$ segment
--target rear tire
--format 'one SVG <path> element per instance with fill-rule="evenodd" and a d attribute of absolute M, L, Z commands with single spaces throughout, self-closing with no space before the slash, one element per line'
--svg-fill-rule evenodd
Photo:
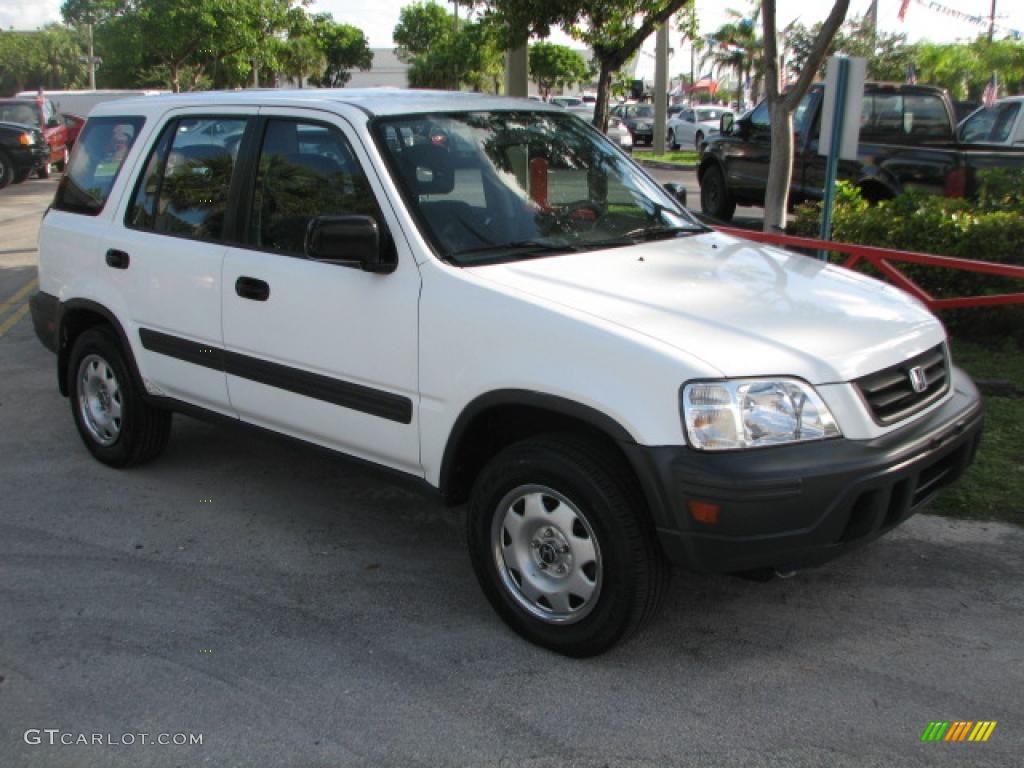
<path fill-rule="evenodd" d="M 653 617 L 662 602 L 671 573 L 644 508 L 642 492 L 619 458 L 591 439 L 560 434 L 529 439 L 509 446 L 488 463 L 476 481 L 470 499 L 467 523 L 469 550 L 474 569 L 485 596 L 509 627 L 531 642 L 572 657 L 593 657 L 627 638 Z"/>
<path fill-rule="evenodd" d="M 56 164 L 56 170 L 61 173 L 65 172 L 67 168 L 70 153 L 69 148 L 65 145 L 62 156 L 62 160 Z"/>
<path fill-rule="evenodd" d="M 670 129 L 668 132 L 668 145 L 670 150 L 678 150 L 679 146 L 675 138 L 674 130 Z"/>
<path fill-rule="evenodd" d="M 702 212 L 707 215 L 726 222 L 731 220 L 735 212 L 736 204 L 728 192 L 722 172 L 718 165 L 712 164 L 705 171 L 700 180 L 701 204 Z"/>
<path fill-rule="evenodd" d="M 51 167 L 48 162 L 36 168 L 36 174 L 39 179 L 48 179 L 51 174 Z"/>
<path fill-rule="evenodd" d="M 695 138 L 695 149 L 699 154 L 701 146 L 704 140 L 704 136 L 702 132 L 697 132 Z"/>
<path fill-rule="evenodd" d="M 146 403 L 132 375 L 118 338 L 109 326 L 98 326 L 83 332 L 74 343 L 68 365 L 68 391 L 75 424 L 86 447 L 98 461 L 113 467 L 122 468 L 142 464 L 157 457 L 164 450 L 170 437 L 172 412 L 155 408 Z"/>

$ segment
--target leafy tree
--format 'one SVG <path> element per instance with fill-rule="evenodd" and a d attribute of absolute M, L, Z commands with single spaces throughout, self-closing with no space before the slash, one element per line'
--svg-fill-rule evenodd
<path fill-rule="evenodd" d="M 608 101 L 614 74 L 637 52 L 644 42 L 656 29 L 694 0 L 481 0 L 489 16 L 508 28 L 507 46 L 514 46 L 531 34 L 546 38 L 552 26 L 559 26 L 574 38 L 590 46 L 599 67 L 597 102 L 595 106 L 594 124 L 601 130 L 607 130 L 608 114 Z"/>
<path fill-rule="evenodd" d="M 531 79 L 536 83 L 543 99 L 547 99 L 553 89 L 571 86 L 587 79 L 590 73 L 586 60 L 577 52 L 566 46 L 542 42 L 538 42 L 529 48 L 529 71 Z"/>
<path fill-rule="evenodd" d="M 410 64 L 407 74 L 411 87 L 423 88 L 458 89 L 464 87 L 478 91 L 499 91 L 504 66 L 503 55 L 504 37 L 500 30 L 488 20 L 474 21 L 460 20 L 439 5 L 421 2 L 404 7 L 393 33 L 397 56 Z"/>
<path fill-rule="evenodd" d="M 280 70 L 284 75 L 293 80 L 297 81 L 299 88 L 303 87 L 303 83 L 306 78 L 323 72 L 326 67 L 326 56 L 315 38 L 304 35 L 290 36 L 282 45 L 278 58 Z"/>
<path fill-rule="evenodd" d="M 400 11 L 399 20 L 393 31 L 393 38 L 396 45 L 396 54 L 401 61 L 410 62 L 416 57 L 425 55 L 438 45 L 448 40 L 455 30 L 455 17 L 437 3 L 424 1 L 405 6 Z"/>
<path fill-rule="evenodd" d="M 351 79 L 351 69 L 367 70 L 372 66 L 373 54 L 364 33 L 358 28 L 348 24 L 336 23 L 329 13 L 313 16 L 313 35 L 317 41 L 326 61 L 326 65 L 320 74 L 310 78 L 310 82 L 321 87 L 342 87 Z"/>
<path fill-rule="evenodd" d="M 771 124 L 771 146 L 763 225 L 765 231 L 783 231 L 785 227 L 794 149 L 793 126 L 793 113 L 812 84 L 830 43 L 842 24 L 848 10 L 849 0 L 837 0 L 818 34 L 808 55 L 805 67 L 793 85 L 783 93 L 777 46 L 776 9 L 775 0 L 763 0 L 762 7 L 763 37 L 764 42 L 765 84 Z"/>
<path fill-rule="evenodd" d="M 75 31 L 55 22 L 38 31 L 26 32 L 0 32 L 0 92 L 9 93 L 41 87 L 49 90 L 82 87 L 87 79 L 86 71 L 80 59 L 83 52 L 80 39 Z"/>
<path fill-rule="evenodd" d="M 959 99 L 980 99 L 985 86 L 994 72 L 1000 77 L 1000 95 L 1019 93 L 1024 89 L 1024 44 L 1010 40 L 988 42 L 986 38 L 982 37 L 968 44 L 945 44 L 921 43 L 915 49 L 915 59 L 920 81 L 939 85 L 948 89 L 953 97 Z"/>
<path fill-rule="evenodd" d="M 869 79 L 883 81 L 904 81 L 908 67 L 915 59 L 915 47 L 907 44 L 906 35 L 889 33 L 876 29 L 870 20 L 863 17 L 855 17 L 846 21 L 837 33 L 829 46 L 826 56 L 837 54 L 865 58 L 867 62 L 867 74 Z M 786 36 L 789 53 L 787 64 L 792 75 L 796 76 L 805 67 L 814 42 L 823 26 L 819 23 L 808 28 L 799 23 L 793 25 Z M 820 75 L 824 76 L 824 62 L 817 68 Z"/>

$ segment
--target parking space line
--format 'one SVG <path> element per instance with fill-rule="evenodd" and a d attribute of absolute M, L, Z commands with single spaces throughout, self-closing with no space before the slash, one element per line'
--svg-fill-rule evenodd
<path fill-rule="evenodd" d="M 12 308 L 15 308 L 13 313 L 0 324 L 0 339 L 23 318 L 29 313 L 29 307 L 27 297 L 38 285 L 38 278 L 34 278 L 6 301 L 0 304 L 0 316 Z"/>
<path fill-rule="evenodd" d="M 20 289 L 6 301 L 0 304 L 0 315 L 8 309 L 18 304 L 34 289 L 38 286 L 38 278 L 33 278 L 31 281 Z"/>
<path fill-rule="evenodd" d="M 24 316 L 28 314 L 29 308 L 28 304 L 24 304 L 7 319 L 2 323 L 0 323 L 0 338 L 3 338 L 8 331 L 21 320 Z"/>

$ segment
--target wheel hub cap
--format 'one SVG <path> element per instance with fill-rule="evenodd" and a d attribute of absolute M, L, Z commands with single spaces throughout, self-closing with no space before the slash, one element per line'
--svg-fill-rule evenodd
<path fill-rule="evenodd" d="M 507 593 L 523 608 L 536 617 L 548 623 L 571 623 L 581 620 L 594 608 L 600 591 L 602 574 L 600 550 L 590 524 L 576 505 L 553 489 L 541 486 L 524 486 L 511 491 L 500 503 L 492 528 L 495 564 Z"/>
<path fill-rule="evenodd" d="M 90 354 L 83 359 L 78 369 L 78 402 L 81 419 L 87 431 L 96 442 L 105 447 L 114 444 L 119 437 L 122 425 L 122 413 L 123 403 L 119 383 L 109 363 L 98 355 Z"/>

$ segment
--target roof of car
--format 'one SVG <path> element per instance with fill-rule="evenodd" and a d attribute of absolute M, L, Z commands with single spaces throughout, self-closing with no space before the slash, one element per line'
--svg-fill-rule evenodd
<path fill-rule="evenodd" d="M 100 103 L 94 109 L 92 115 L 111 115 L 124 114 L 129 108 L 133 112 L 162 111 L 170 107 L 294 105 L 301 104 L 309 106 L 333 103 L 351 105 L 372 116 L 380 116 L 436 112 L 501 110 L 520 109 L 534 111 L 541 109 L 560 111 L 561 107 L 529 100 L 473 93 L 389 88 L 345 89 L 307 89 L 249 89 L 234 91 L 213 91 L 129 98 Z"/>

